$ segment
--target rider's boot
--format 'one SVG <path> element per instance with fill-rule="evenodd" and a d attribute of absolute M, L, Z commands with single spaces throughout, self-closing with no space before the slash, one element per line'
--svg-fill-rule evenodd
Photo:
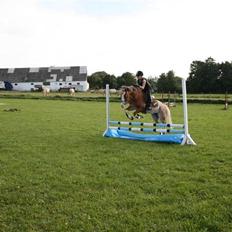
<path fill-rule="evenodd" d="M 151 112 L 152 108 L 151 109 L 151 104 L 149 103 L 150 104 L 146 104 L 145 112 L 146 111 L 147 112 Z"/>

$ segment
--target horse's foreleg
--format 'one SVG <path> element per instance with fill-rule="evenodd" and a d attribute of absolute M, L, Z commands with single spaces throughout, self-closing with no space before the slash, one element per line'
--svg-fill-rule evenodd
<path fill-rule="evenodd" d="M 137 119 L 142 119 L 143 117 L 143 116 L 139 114 L 136 114 L 133 116 Z"/>
<path fill-rule="evenodd" d="M 134 118 L 134 116 L 133 116 L 129 113 L 130 112 L 124 109 L 124 112 L 127 118 L 131 120 L 135 119 Z"/>
<path fill-rule="evenodd" d="M 129 114 L 129 113 L 125 111 L 125 113 L 128 119 L 133 120 L 135 118 Z"/>
<path fill-rule="evenodd" d="M 130 114 L 129 111 L 133 110 L 132 109 L 131 105 L 127 103 L 123 102 L 121 102 L 121 107 L 123 110 L 125 114 L 128 119 L 133 120 L 135 117 Z"/>
<path fill-rule="evenodd" d="M 138 113 L 142 112 L 140 111 L 142 110 L 137 110 L 133 113 L 135 118 L 140 119 L 144 117 Z"/>
<path fill-rule="evenodd" d="M 127 104 L 121 103 L 121 108 L 126 111 L 127 110 L 129 110 L 130 106 L 131 105 Z"/>

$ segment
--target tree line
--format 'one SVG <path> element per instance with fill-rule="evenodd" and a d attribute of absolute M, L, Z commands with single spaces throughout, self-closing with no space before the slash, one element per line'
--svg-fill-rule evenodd
<path fill-rule="evenodd" d="M 122 74 L 123 75 L 117 77 L 113 75 L 111 75 L 103 71 L 99 71 L 101 72 L 96 72 L 89 76 L 88 75 L 88 80 L 90 87 L 90 89 L 104 89 L 107 83 L 110 87 L 112 89 L 119 89 L 123 86 L 127 86 L 134 85 L 137 83 L 135 75 L 129 72 L 126 72 Z M 163 73 L 157 78 L 158 77 L 152 78 L 153 77 L 147 78 L 147 79 L 151 87 L 152 92 L 181 92 L 181 78 L 180 78 L 176 76 L 175 75 L 173 71 L 169 71 L 168 73 Z"/>
<path fill-rule="evenodd" d="M 188 92 L 193 93 L 219 93 L 232 92 L 232 62 L 228 62 L 216 63 L 213 58 L 209 57 L 204 61 L 193 61 L 190 66 L 190 71 L 189 76 L 187 79 L 187 86 Z M 104 89 L 106 84 L 109 84 L 111 89 L 119 89 L 123 86 L 127 86 L 136 84 L 136 79 L 135 75 L 129 72 L 125 72 L 120 76 L 111 75 L 103 71 L 99 72 L 96 72 L 89 76 L 88 77 L 88 81 L 90 85 L 90 89 Z M 165 93 L 170 92 L 175 93 L 173 92 L 181 93 L 181 78 L 175 75 L 174 71 L 171 70 L 166 73 L 162 73 L 157 77 L 149 77 L 147 78 L 151 86 L 152 92 L 156 92 Z"/>
<path fill-rule="evenodd" d="M 232 92 L 232 62 L 228 62 L 228 61 L 220 63 L 215 62 L 214 58 L 208 57 L 204 62 L 200 61 L 193 61 L 190 68 L 190 73 L 187 81 L 187 85 L 189 92 L 196 93 L 219 93 Z"/>

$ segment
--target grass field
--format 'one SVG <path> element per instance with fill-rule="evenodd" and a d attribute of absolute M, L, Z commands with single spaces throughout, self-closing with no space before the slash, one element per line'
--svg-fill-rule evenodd
<path fill-rule="evenodd" d="M 102 134 L 105 129 L 105 106 L 102 102 L 61 101 L 13 99 L 0 99 L 0 231 L 132 231 L 206 231 L 232 231 L 232 122 L 232 110 L 224 111 L 222 105 L 211 105 L 189 104 L 189 119 L 190 133 L 198 146 L 183 146 L 104 138 Z M 127 120 L 121 111 L 118 103 L 111 103 L 111 119 Z M 182 108 L 180 104 L 176 108 L 172 108 L 173 122 L 182 124 Z M 2 110 L 10 108 L 16 108 L 21 110 L 14 112 L 7 112 Z M 151 121 L 148 115 L 143 121 Z"/>
<path fill-rule="evenodd" d="M 31 92 L 13 91 L 0 91 L 0 97 L 3 96 L 7 97 L 8 96 L 28 97 L 40 97 L 42 96 L 42 92 Z M 188 98 L 197 99 L 220 99 L 224 100 L 225 98 L 225 94 L 188 94 Z M 76 92 L 74 96 L 82 98 L 87 97 L 104 97 L 104 91 L 102 90 L 91 91 L 85 92 Z M 69 97 L 69 93 L 65 92 L 51 92 L 49 96 L 52 97 Z M 168 93 L 160 94 L 162 93 L 155 93 L 153 94 L 156 98 L 160 99 L 164 98 L 167 99 L 168 97 Z M 171 93 L 170 96 L 170 100 L 172 101 L 175 99 L 181 99 L 182 101 L 182 96 L 181 94 L 177 94 Z M 228 94 L 227 97 L 230 102 L 232 99 L 232 94 Z M 113 96 L 119 96 L 119 94 L 110 94 Z"/>

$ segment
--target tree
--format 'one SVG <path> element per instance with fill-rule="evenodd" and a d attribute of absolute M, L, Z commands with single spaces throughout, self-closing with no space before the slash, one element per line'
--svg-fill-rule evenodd
<path fill-rule="evenodd" d="M 110 75 L 103 71 L 99 71 L 101 72 L 96 72 L 92 74 L 92 75 L 88 77 L 88 81 L 90 86 L 90 89 L 101 89 L 105 88 L 105 85 L 108 84 L 110 85 L 110 88 L 116 88 L 117 86 L 117 81 L 115 76 L 114 75 Z"/>
<path fill-rule="evenodd" d="M 201 78 L 202 74 L 201 74 L 204 64 L 204 62 L 200 61 L 193 61 L 190 66 L 190 73 L 186 83 L 187 84 L 188 92 L 200 92 L 201 90 Z"/>
<path fill-rule="evenodd" d="M 157 84 L 158 92 L 180 92 L 181 88 L 181 78 L 175 76 L 175 75 L 173 71 L 169 71 L 167 74 L 163 73 L 160 76 L 157 82 Z"/>
<path fill-rule="evenodd" d="M 158 78 L 156 77 L 154 78 L 150 77 L 149 76 L 148 81 L 151 86 L 151 91 L 152 93 L 157 92 L 157 84 Z"/>
<path fill-rule="evenodd" d="M 102 71 L 98 72 L 96 72 L 92 74 L 92 75 L 88 77 L 88 81 L 90 86 L 90 89 L 101 89 L 103 85 L 103 80 L 106 75 L 109 75 L 106 72 Z"/>
<path fill-rule="evenodd" d="M 220 65 L 214 61 L 216 60 L 210 57 L 205 60 L 205 62 L 199 61 L 193 61 L 190 68 L 190 74 L 187 82 L 188 90 L 188 91 L 192 92 L 211 93 L 216 92 L 220 92 L 220 84 L 219 80 L 220 72 Z"/>
<path fill-rule="evenodd" d="M 117 87 L 117 80 L 115 76 L 113 75 L 106 74 L 108 75 L 104 76 L 103 80 L 103 84 L 102 88 L 105 88 L 106 84 L 109 84 L 109 87 L 112 89 L 116 89 Z"/>
<path fill-rule="evenodd" d="M 125 85 L 125 86 L 129 86 L 135 84 L 136 84 L 136 80 L 134 75 L 133 74 L 129 72 L 126 72 L 121 75 L 122 76 L 117 77 L 117 87 L 118 89 Z"/>
<path fill-rule="evenodd" d="M 223 62 L 225 63 L 221 63 L 220 68 L 220 73 L 219 78 L 221 85 L 221 92 L 232 92 L 232 62 Z"/>

